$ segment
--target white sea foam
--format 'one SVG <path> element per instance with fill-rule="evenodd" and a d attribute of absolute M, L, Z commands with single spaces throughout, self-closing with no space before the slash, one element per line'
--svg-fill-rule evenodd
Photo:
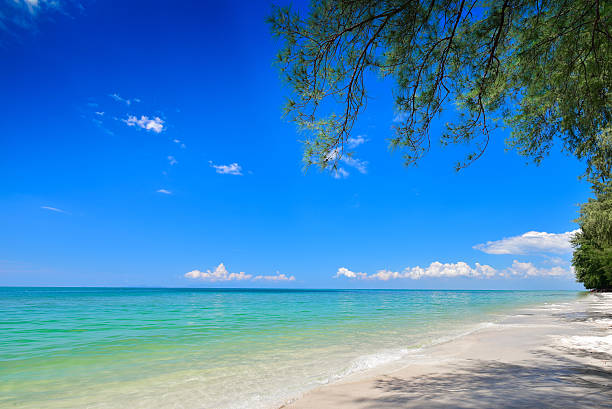
<path fill-rule="evenodd" d="M 600 319 L 589 319 L 588 322 L 593 324 L 598 327 L 605 328 L 611 328 L 612 330 L 612 319 L 608 318 L 604 318 Z"/>
<path fill-rule="evenodd" d="M 382 351 L 378 353 L 362 356 L 355 359 L 351 362 L 347 369 L 340 374 L 333 377 L 336 379 L 340 379 L 352 374 L 364 371 L 402 359 L 408 354 L 418 350 L 410 350 L 406 348 L 401 349 Z"/>
<path fill-rule="evenodd" d="M 559 345 L 567 348 L 592 352 L 612 354 L 612 335 L 607 335 L 605 336 L 574 336 L 562 338 L 557 341 Z"/>
<path fill-rule="evenodd" d="M 438 337 L 423 345 L 414 346 L 413 348 L 404 348 L 384 350 L 376 353 L 360 356 L 351 361 L 347 368 L 342 371 L 319 382 L 321 384 L 326 384 L 338 381 L 352 375 L 404 360 L 409 357 L 417 358 L 425 356 L 421 354 L 424 347 L 429 347 L 449 342 L 483 329 L 495 327 L 499 325 L 493 322 L 482 322 L 471 327 L 464 331 Z"/>

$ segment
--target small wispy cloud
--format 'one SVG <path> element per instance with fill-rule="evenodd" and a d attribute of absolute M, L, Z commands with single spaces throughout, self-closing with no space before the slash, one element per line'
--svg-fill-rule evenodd
<path fill-rule="evenodd" d="M 159 189 L 155 192 L 158 193 L 167 195 L 171 195 L 172 193 L 171 191 L 164 189 Z"/>
<path fill-rule="evenodd" d="M 235 175 L 242 176 L 242 170 L 241 166 L 237 163 L 232 163 L 228 165 L 217 165 L 215 164 L 211 161 L 209 161 L 210 166 L 215 169 L 216 173 L 222 174 Z"/>
<path fill-rule="evenodd" d="M 150 118 L 147 116 L 141 115 L 140 119 L 135 116 L 131 115 L 126 119 L 121 120 L 129 126 L 136 126 L 146 130 L 152 131 L 156 133 L 161 133 L 164 129 L 164 122 L 161 118 L 157 117 Z"/>
<path fill-rule="evenodd" d="M 114 132 L 109 129 L 104 125 L 103 121 L 97 118 L 93 118 L 91 119 L 94 125 L 105 133 L 109 135 L 114 135 Z M 102 117 L 100 116 L 99 116 L 100 118 Z"/>
<path fill-rule="evenodd" d="M 70 213 L 66 211 L 65 210 L 49 206 L 42 206 L 39 208 L 46 210 L 59 213 L 68 214 Z"/>
<path fill-rule="evenodd" d="M 171 167 L 172 166 L 178 163 L 178 161 L 173 157 L 175 156 L 168 156 L 168 160 Z"/>
<path fill-rule="evenodd" d="M 344 168 L 340 167 L 336 168 L 337 169 L 332 170 L 332 176 L 336 179 L 340 179 L 347 178 L 350 174 Z"/>
<path fill-rule="evenodd" d="M 173 142 L 177 144 L 182 148 L 186 148 L 186 146 L 181 140 L 177 139 L 173 139 Z"/>
<path fill-rule="evenodd" d="M 358 171 L 363 174 L 367 174 L 367 166 L 368 162 L 360 160 L 354 157 L 353 158 L 346 155 L 341 158 L 341 161 L 345 163 L 345 164 L 354 168 Z"/>
<path fill-rule="evenodd" d="M 491 241 L 473 246 L 473 248 L 489 254 L 519 254 L 542 253 L 547 253 L 568 254 L 572 252 L 571 239 L 579 230 L 575 230 L 563 233 L 553 233 L 530 231 L 518 236 L 507 237 L 500 240 Z"/>
<path fill-rule="evenodd" d="M 409 114 L 410 113 L 401 111 L 396 113 L 393 119 L 393 122 L 399 123 L 397 122 L 402 122 L 406 121 L 409 117 Z"/>
<path fill-rule="evenodd" d="M 259 280 L 270 281 L 295 281 L 295 277 L 292 275 L 288 276 L 285 274 L 276 273 L 278 274 L 272 275 L 259 275 L 254 277 L 253 280 L 255 281 Z"/>
<path fill-rule="evenodd" d="M 130 99 L 123 98 L 119 95 L 116 93 L 108 95 L 117 102 L 123 103 L 129 106 L 133 103 L 137 103 L 140 102 L 140 99 L 136 98 L 130 100 Z"/>
<path fill-rule="evenodd" d="M 34 29 L 36 28 L 37 22 L 41 17 L 59 13 L 67 15 L 71 14 L 76 8 L 82 8 L 78 0 L 0 0 L 0 31 L 5 31 L 11 34 L 15 34 L 20 31 Z"/>
<path fill-rule="evenodd" d="M 353 155 L 345 154 L 341 155 L 338 149 L 335 149 L 327 154 L 326 158 L 328 162 L 332 162 L 337 161 L 342 163 L 348 166 L 356 169 L 359 173 L 366 174 L 368 162 L 360 160 Z M 338 179 L 347 178 L 350 174 L 345 168 L 341 167 L 337 167 L 331 170 L 331 173 L 334 178 Z"/>
<path fill-rule="evenodd" d="M 347 146 L 349 149 L 353 149 L 360 145 L 364 144 L 366 141 L 365 136 L 361 135 L 359 135 L 353 138 L 351 137 L 347 139 Z"/>
<path fill-rule="evenodd" d="M 96 111 L 95 114 L 99 116 L 104 116 L 105 112 L 103 111 Z"/>

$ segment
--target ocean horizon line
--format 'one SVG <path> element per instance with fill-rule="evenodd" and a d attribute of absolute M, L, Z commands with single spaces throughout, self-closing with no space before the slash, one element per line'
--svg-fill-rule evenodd
<path fill-rule="evenodd" d="M 268 291 L 293 291 L 297 292 L 310 291 L 440 291 L 485 292 L 491 291 L 502 292 L 514 292 L 518 291 L 525 292 L 563 292 L 586 293 L 590 291 L 584 290 L 552 289 L 500 289 L 496 288 L 486 289 L 470 289 L 456 288 L 452 289 L 446 288 L 330 288 L 301 288 L 279 287 L 194 287 L 150 286 L 98 286 L 70 285 L 50 286 L 14 285 L 12 286 L 0 285 L 0 289 L 12 288 L 63 289 L 61 288 L 80 289 L 142 289 L 179 290 L 217 290 L 240 291 L 245 290 Z"/>

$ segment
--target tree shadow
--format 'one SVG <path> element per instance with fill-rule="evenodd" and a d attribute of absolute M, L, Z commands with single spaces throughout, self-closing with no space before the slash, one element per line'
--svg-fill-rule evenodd
<path fill-rule="evenodd" d="M 452 408 L 612 408 L 612 371 L 597 366 L 585 364 L 555 353 L 541 352 L 542 357 L 547 357 L 536 366 L 525 364 L 511 364 L 494 361 L 475 360 L 450 373 L 440 373 L 405 379 L 399 377 L 387 376 L 376 381 L 376 388 L 385 393 L 376 398 L 360 398 L 355 400 L 359 407 L 376 409 L 397 408 L 425 408 L 429 409 Z"/>
<path fill-rule="evenodd" d="M 599 311 L 576 311 L 578 312 L 560 313 L 556 313 L 551 315 L 556 318 L 560 318 L 570 322 L 584 322 L 588 323 L 597 320 L 608 319 L 612 319 L 612 313 L 608 313 Z"/>

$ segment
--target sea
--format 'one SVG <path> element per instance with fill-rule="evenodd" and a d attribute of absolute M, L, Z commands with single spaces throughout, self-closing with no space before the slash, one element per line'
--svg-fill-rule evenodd
<path fill-rule="evenodd" d="M 155 409 L 264 409 L 277 408 L 311 389 L 390 363 L 410 365 L 411 357 L 425 353 L 428 346 L 454 339 L 501 320 L 523 308 L 576 300 L 582 293 L 559 291 L 319 290 L 116 288 L 6 288 L 0 288 L 0 408 Z"/>

